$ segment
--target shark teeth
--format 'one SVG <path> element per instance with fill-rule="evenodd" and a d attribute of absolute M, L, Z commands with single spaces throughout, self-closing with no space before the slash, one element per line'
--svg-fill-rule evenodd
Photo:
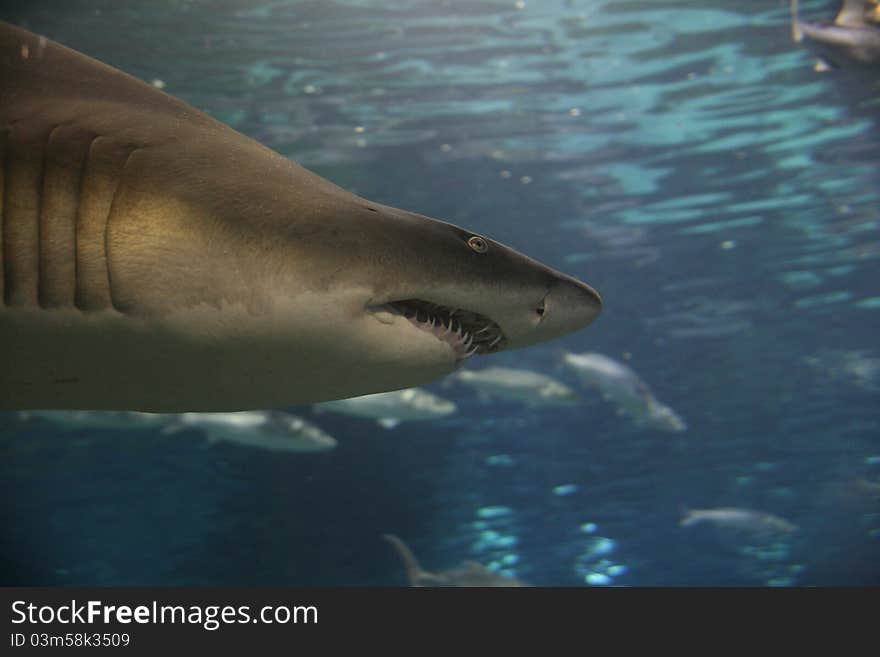
<path fill-rule="evenodd" d="M 388 303 L 383 308 L 405 317 L 418 328 L 430 333 L 452 347 L 458 360 L 464 360 L 475 354 L 483 354 L 501 350 L 506 344 L 507 340 L 498 324 L 487 317 L 468 310 L 451 308 L 418 299 L 408 299 Z"/>

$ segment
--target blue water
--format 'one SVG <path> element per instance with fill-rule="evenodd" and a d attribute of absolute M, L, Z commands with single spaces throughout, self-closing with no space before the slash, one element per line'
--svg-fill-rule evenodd
<path fill-rule="evenodd" d="M 678 435 L 639 428 L 593 392 L 574 408 L 531 408 L 511 402 L 483 401 L 461 386 L 427 388 L 459 403 L 459 413 L 447 419 L 383 429 L 367 420 L 294 408 L 338 439 L 336 451 L 286 456 L 149 431 L 64 430 L 0 416 L 0 583 L 38 585 L 405 585 L 401 564 L 380 535 L 399 534 L 429 569 L 445 569 L 471 558 L 536 585 L 777 585 L 880 584 L 880 495 L 863 482 L 880 482 L 880 180 L 879 73 L 814 72 L 812 56 L 791 40 L 787 2 L 527 0 L 191 1 L 140 2 L 30 0 L 0 4 L 0 16 L 151 81 L 359 195 L 470 227 L 592 284 L 606 300 L 603 314 L 590 328 L 547 344 L 477 359 L 472 366 L 526 367 L 578 385 L 558 363 L 561 351 L 597 351 L 627 362 L 689 426 Z M 769 542 L 706 526 L 679 527 L 683 508 L 742 507 L 780 515 L 799 527 L 789 536 Z M 834 16 L 837 2 L 801 2 L 804 15 L 816 20 Z"/>

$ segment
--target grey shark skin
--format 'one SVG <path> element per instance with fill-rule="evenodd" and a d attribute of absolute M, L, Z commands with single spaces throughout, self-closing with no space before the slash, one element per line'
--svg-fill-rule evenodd
<path fill-rule="evenodd" d="M 795 42 L 805 42 L 820 59 L 821 63 L 816 70 L 822 70 L 832 67 L 877 70 L 880 65 L 880 7 L 875 0 L 844 0 L 842 7 L 832 23 L 812 23 L 801 21 L 798 14 L 798 0 L 791 0 L 792 35 Z"/>
<path fill-rule="evenodd" d="M 0 408 L 122 409 L 159 412 L 248 410 L 290 406 L 416 386 L 450 373 L 468 355 L 526 346 L 583 328 L 598 315 L 602 301 L 592 288 L 489 239 L 447 223 L 372 202 L 349 193 L 165 93 L 118 70 L 15 26 L 0 24 L 0 314 Z"/>

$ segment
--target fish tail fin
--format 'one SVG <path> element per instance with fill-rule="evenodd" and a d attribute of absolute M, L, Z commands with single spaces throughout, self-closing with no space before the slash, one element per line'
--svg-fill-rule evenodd
<path fill-rule="evenodd" d="M 559 370 L 563 368 L 565 364 L 565 358 L 572 353 L 564 348 L 554 348 L 552 352 L 552 361 L 556 370 Z"/>
<path fill-rule="evenodd" d="M 800 27 L 800 22 L 798 16 L 798 0 L 791 0 L 791 23 L 792 37 L 795 42 L 801 42 L 803 39 L 803 33 Z"/>
<path fill-rule="evenodd" d="M 842 6 L 833 22 L 837 25 L 847 27 L 862 28 L 866 26 L 866 19 L 871 21 L 871 14 L 875 11 L 868 8 L 869 3 L 864 0 L 843 0 Z"/>
<path fill-rule="evenodd" d="M 404 563 L 408 580 L 412 586 L 416 586 L 419 579 L 424 572 L 419 563 L 411 551 L 405 543 L 395 535 L 386 534 L 382 536 L 388 543 L 392 545 L 401 557 Z"/>
<path fill-rule="evenodd" d="M 684 527 L 688 527 L 696 523 L 698 518 L 694 510 L 682 505 L 680 508 L 681 519 L 679 521 L 679 526 Z"/>

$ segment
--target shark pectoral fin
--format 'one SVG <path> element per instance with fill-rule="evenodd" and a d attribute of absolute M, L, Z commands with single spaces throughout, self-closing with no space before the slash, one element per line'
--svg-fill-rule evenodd
<path fill-rule="evenodd" d="M 401 420 L 394 418 L 380 418 L 377 422 L 380 426 L 386 429 L 392 429 L 400 424 Z"/>

